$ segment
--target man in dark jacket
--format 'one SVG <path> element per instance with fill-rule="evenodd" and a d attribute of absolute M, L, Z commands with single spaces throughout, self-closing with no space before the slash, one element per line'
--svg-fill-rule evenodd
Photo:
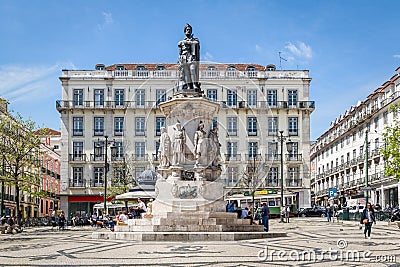
<path fill-rule="evenodd" d="M 269 224 L 268 226 L 269 216 L 270 210 L 267 204 L 265 203 L 262 204 L 261 214 L 262 218 L 262 222 L 264 226 L 264 231 L 267 232 L 269 231 Z"/>

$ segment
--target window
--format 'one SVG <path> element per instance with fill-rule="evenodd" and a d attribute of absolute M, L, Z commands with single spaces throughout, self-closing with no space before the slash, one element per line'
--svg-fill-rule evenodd
<path fill-rule="evenodd" d="M 124 158 L 124 151 L 123 142 L 119 141 L 115 141 L 114 144 L 114 145 L 116 148 L 116 158 L 121 160 L 122 159 Z"/>
<path fill-rule="evenodd" d="M 165 125 L 165 118 L 163 117 L 156 117 L 156 136 L 161 136 L 161 127 L 164 127 Z"/>
<path fill-rule="evenodd" d="M 218 74 L 215 66 L 208 66 L 206 70 L 206 76 L 210 77 L 214 77 L 218 76 Z"/>
<path fill-rule="evenodd" d="M 214 130 L 213 129 L 219 126 L 218 125 L 217 117 L 213 117 L 213 118 L 212 122 L 210 126 L 210 130 Z"/>
<path fill-rule="evenodd" d="M 290 161 L 298 161 L 302 159 L 299 158 L 298 147 L 298 142 L 292 142 L 291 149 L 291 150 L 287 152 L 289 153 L 288 156 L 289 156 L 288 159 Z"/>
<path fill-rule="evenodd" d="M 165 66 L 159 65 L 156 67 L 157 72 L 158 71 L 162 71 L 166 70 Z"/>
<path fill-rule="evenodd" d="M 267 92 L 267 96 L 268 106 L 273 107 L 275 107 L 277 104 L 277 90 L 268 90 Z"/>
<path fill-rule="evenodd" d="M 256 107 L 257 105 L 257 91 L 255 90 L 248 90 L 247 93 L 247 102 L 248 106 L 252 107 Z"/>
<path fill-rule="evenodd" d="M 155 154 L 153 154 L 155 162 L 156 161 L 157 161 L 159 160 L 158 155 L 159 150 L 160 146 L 160 142 L 156 141 L 155 144 Z"/>
<path fill-rule="evenodd" d="M 74 89 L 73 93 L 74 105 L 75 106 L 83 106 L 83 89 Z"/>
<path fill-rule="evenodd" d="M 297 106 L 297 90 L 288 90 L 288 105 L 291 106 Z"/>
<path fill-rule="evenodd" d="M 365 146 L 360 146 L 359 152 L 359 156 L 362 157 L 363 157 L 364 153 L 364 149 L 363 151 L 364 147 Z"/>
<path fill-rule="evenodd" d="M 144 106 L 145 104 L 145 90 L 143 89 L 136 89 L 136 106 Z"/>
<path fill-rule="evenodd" d="M 83 134 L 83 117 L 73 117 L 73 135 L 76 136 L 82 136 Z"/>
<path fill-rule="evenodd" d="M 289 117 L 288 120 L 289 130 L 288 128 L 289 136 L 297 136 L 298 134 L 298 118 L 296 117 Z"/>
<path fill-rule="evenodd" d="M 228 161 L 235 160 L 240 160 L 236 157 L 238 157 L 237 152 L 237 142 L 228 142 L 227 145 L 227 159 Z"/>
<path fill-rule="evenodd" d="M 301 182 L 299 180 L 299 168 L 298 166 L 288 167 L 288 177 L 287 186 L 301 186 Z"/>
<path fill-rule="evenodd" d="M 104 117 L 94 117 L 94 135 L 96 136 L 100 136 L 104 135 Z"/>
<path fill-rule="evenodd" d="M 166 101 L 166 90 L 164 89 L 157 89 L 156 91 L 156 95 L 157 105 Z"/>
<path fill-rule="evenodd" d="M 215 89 L 208 89 L 207 92 L 207 98 L 211 101 L 215 101 L 213 102 L 217 101 L 217 90 Z"/>
<path fill-rule="evenodd" d="M 105 157 L 104 152 L 104 142 L 100 141 L 95 141 L 93 145 L 94 151 L 93 160 L 96 161 L 103 161 Z M 99 148 L 101 149 L 99 149 L 101 153 L 100 154 L 96 154 L 96 153 L 100 153 L 96 151 L 96 148 L 100 147 Z"/>
<path fill-rule="evenodd" d="M 135 159 L 138 160 L 145 160 L 145 142 L 135 142 Z"/>
<path fill-rule="evenodd" d="M 258 142 L 249 142 L 248 145 L 249 159 L 252 159 L 257 156 L 258 148 Z"/>
<path fill-rule="evenodd" d="M 104 186 L 103 176 L 104 174 L 104 168 L 102 167 L 95 167 L 93 168 L 94 172 L 94 180 L 93 178 L 94 186 L 97 187 Z"/>
<path fill-rule="evenodd" d="M 278 142 L 268 142 L 268 148 L 267 160 L 270 161 L 278 160 Z"/>
<path fill-rule="evenodd" d="M 353 149 L 353 159 L 356 159 L 357 158 L 356 149 Z"/>
<path fill-rule="evenodd" d="M 379 116 L 378 116 L 374 118 L 374 127 L 376 130 L 379 126 Z"/>
<path fill-rule="evenodd" d="M 350 152 L 347 153 L 347 159 L 346 157 L 348 163 L 349 161 L 350 163 Z"/>
<path fill-rule="evenodd" d="M 238 175 L 238 167 L 234 166 L 229 166 L 227 169 L 227 178 L 228 186 L 235 186 L 237 184 L 238 180 L 237 181 Z"/>
<path fill-rule="evenodd" d="M 248 117 L 247 119 L 248 131 L 248 135 L 251 136 L 256 136 L 257 134 L 257 118 L 255 117 Z"/>
<path fill-rule="evenodd" d="M 227 119 L 228 123 L 228 127 L 227 128 L 229 137 L 230 136 L 236 136 L 237 134 L 237 118 L 235 117 L 228 117 Z"/>
<path fill-rule="evenodd" d="M 352 139 L 354 143 L 356 140 L 356 132 L 353 132 L 352 135 Z"/>
<path fill-rule="evenodd" d="M 276 136 L 278 133 L 278 117 L 269 117 L 268 120 L 268 135 L 271 136 Z"/>
<path fill-rule="evenodd" d="M 117 65 L 115 69 L 118 70 L 125 70 L 125 66 L 123 65 Z"/>
<path fill-rule="evenodd" d="M 115 117 L 114 126 L 114 135 L 118 136 L 122 136 L 124 131 L 124 117 Z"/>
<path fill-rule="evenodd" d="M 231 107 L 237 106 L 237 94 L 236 90 L 228 90 L 227 93 L 227 104 L 230 108 Z"/>
<path fill-rule="evenodd" d="M 277 187 L 278 185 L 278 175 L 279 177 L 278 167 L 270 167 L 269 170 L 267 180 L 267 185 L 265 186 Z"/>
<path fill-rule="evenodd" d="M 73 175 L 72 186 L 83 186 L 83 167 L 73 167 Z"/>
<path fill-rule="evenodd" d="M 375 143 L 374 148 L 377 149 L 379 148 L 379 138 L 375 138 Z"/>
<path fill-rule="evenodd" d="M 384 124 L 387 124 L 388 120 L 388 111 L 385 111 L 383 114 L 383 120 Z"/>
<path fill-rule="evenodd" d="M 94 92 L 94 105 L 97 106 L 103 106 L 104 104 L 104 90 L 102 89 L 95 89 Z"/>
<path fill-rule="evenodd" d="M 145 118 L 143 117 L 139 117 L 135 118 L 135 131 L 136 135 L 142 136 L 145 135 Z"/>
<path fill-rule="evenodd" d="M 73 160 L 79 160 L 79 161 L 83 160 L 83 142 L 73 142 Z"/>
<path fill-rule="evenodd" d="M 236 74 L 236 67 L 234 66 L 228 66 L 227 69 L 227 76 L 230 77 L 234 77 Z"/>
<path fill-rule="evenodd" d="M 115 92 L 115 105 L 118 106 L 123 106 L 124 104 L 124 89 L 116 89 Z"/>

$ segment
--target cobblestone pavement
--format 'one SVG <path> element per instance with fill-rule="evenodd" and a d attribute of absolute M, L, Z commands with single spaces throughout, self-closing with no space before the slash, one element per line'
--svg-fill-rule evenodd
<path fill-rule="evenodd" d="M 199 266 L 329 266 L 400 266 L 400 230 L 396 226 L 381 222 L 373 226 L 372 239 L 365 239 L 356 222 L 343 222 L 328 223 L 322 218 L 295 218 L 289 223 L 279 223 L 275 220 L 271 220 L 271 231 L 284 231 L 288 232 L 288 237 L 245 241 L 181 242 L 137 242 L 114 240 L 91 240 L 91 231 L 107 231 L 88 227 L 77 227 L 59 231 L 43 228 L 26 229 L 22 234 L 8 235 L 0 235 L 0 266 Z"/>

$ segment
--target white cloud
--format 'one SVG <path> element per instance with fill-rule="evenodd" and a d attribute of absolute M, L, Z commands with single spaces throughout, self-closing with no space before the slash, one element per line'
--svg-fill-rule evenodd
<path fill-rule="evenodd" d="M 400 58 L 400 54 L 396 54 L 392 56 L 395 58 Z"/>
<path fill-rule="evenodd" d="M 103 19 L 104 19 L 102 24 L 98 24 L 97 26 L 99 30 L 103 30 L 107 25 L 110 25 L 114 23 L 112 16 L 112 13 L 108 13 L 104 12 L 101 14 L 103 15 Z"/>
<path fill-rule="evenodd" d="M 256 44 L 255 47 L 256 51 L 260 52 L 261 50 L 262 52 L 262 47 L 260 45 Z"/>
<path fill-rule="evenodd" d="M 56 64 L 52 66 L 35 66 L 13 65 L 0 65 L 0 96 L 13 103 L 18 102 L 31 101 L 43 98 L 47 96 L 59 94 L 60 83 L 58 79 L 63 68 L 68 68 L 75 67 L 70 63 L 63 64 Z"/>
<path fill-rule="evenodd" d="M 312 48 L 308 45 L 307 45 L 303 42 L 298 42 L 297 45 L 293 44 L 294 43 L 289 42 L 285 47 L 290 53 L 297 57 L 302 58 L 312 58 Z"/>
<path fill-rule="evenodd" d="M 204 61 L 211 61 L 215 58 L 214 57 L 211 53 L 208 52 L 207 51 L 203 57 Z"/>

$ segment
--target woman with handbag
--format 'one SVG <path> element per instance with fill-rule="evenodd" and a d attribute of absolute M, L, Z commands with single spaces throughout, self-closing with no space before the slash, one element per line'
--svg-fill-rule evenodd
<path fill-rule="evenodd" d="M 368 239 L 370 239 L 371 229 L 373 223 L 375 223 L 376 225 L 375 215 L 374 211 L 370 202 L 368 202 L 365 209 L 364 209 L 362 213 L 361 218 L 360 224 L 364 224 L 364 235 L 366 239 L 367 237 L 367 231 L 368 233 Z"/>

